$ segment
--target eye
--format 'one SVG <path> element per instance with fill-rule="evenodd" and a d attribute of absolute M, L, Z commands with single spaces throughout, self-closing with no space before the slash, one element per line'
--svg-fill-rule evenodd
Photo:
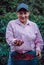
<path fill-rule="evenodd" d="M 22 15 L 23 13 L 24 12 L 20 12 L 18 13 Z"/>
<path fill-rule="evenodd" d="M 24 12 L 25 15 L 27 12 Z"/>
<path fill-rule="evenodd" d="M 20 15 L 25 14 L 26 16 L 27 12 L 19 12 Z"/>

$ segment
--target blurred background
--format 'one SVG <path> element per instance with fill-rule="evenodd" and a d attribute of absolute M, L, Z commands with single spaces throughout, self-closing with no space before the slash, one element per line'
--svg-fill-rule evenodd
<path fill-rule="evenodd" d="M 44 42 L 44 0 L 0 0 L 0 65 L 7 65 L 8 55 L 9 57 L 9 52 L 10 48 L 6 41 L 5 36 L 6 29 L 7 25 L 10 20 L 17 19 L 16 10 L 17 5 L 22 2 L 23 2 L 29 5 L 29 9 L 30 13 L 29 19 L 34 22 L 36 22 L 40 30 L 43 40 Z M 40 59 L 38 65 L 44 65 L 44 47 L 42 51 L 41 54 L 42 52 L 42 56 L 41 61 Z"/>

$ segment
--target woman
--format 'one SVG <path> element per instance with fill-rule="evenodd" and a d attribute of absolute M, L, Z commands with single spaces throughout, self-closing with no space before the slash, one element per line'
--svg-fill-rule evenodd
<path fill-rule="evenodd" d="M 8 65 L 37 65 L 37 59 L 39 58 L 40 60 L 41 56 L 41 53 L 43 42 L 40 32 L 36 24 L 36 23 L 33 22 L 28 19 L 28 18 L 30 14 L 29 9 L 27 4 L 22 3 L 18 5 L 17 9 L 17 13 L 18 19 L 10 21 L 7 26 L 6 33 L 6 40 L 10 47 L 10 52 L 9 56 Z"/>

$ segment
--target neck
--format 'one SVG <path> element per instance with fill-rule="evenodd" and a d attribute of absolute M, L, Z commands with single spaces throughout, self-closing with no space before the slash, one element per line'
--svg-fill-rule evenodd
<path fill-rule="evenodd" d="M 25 25 L 27 21 L 23 21 L 23 23 L 21 20 L 21 24 L 22 23 Z"/>

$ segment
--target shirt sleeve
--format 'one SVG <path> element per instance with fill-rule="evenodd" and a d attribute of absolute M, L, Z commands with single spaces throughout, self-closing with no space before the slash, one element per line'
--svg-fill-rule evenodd
<path fill-rule="evenodd" d="M 36 37 L 35 41 L 36 49 L 37 50 L 41 51 L 43 48 L 43 40 L 41 34 L 37 25 L 36 25 L 35 29 L 36 27 Z"/>
<path fill-rule="evenodd" d="M 10 22 L 9 22 L 6 29 L 6 40 L 9 45 L 10 46 L 14 45 L 14 43 L 16 39 L 17 38 L 14 38 L 12 26 Z"/>

